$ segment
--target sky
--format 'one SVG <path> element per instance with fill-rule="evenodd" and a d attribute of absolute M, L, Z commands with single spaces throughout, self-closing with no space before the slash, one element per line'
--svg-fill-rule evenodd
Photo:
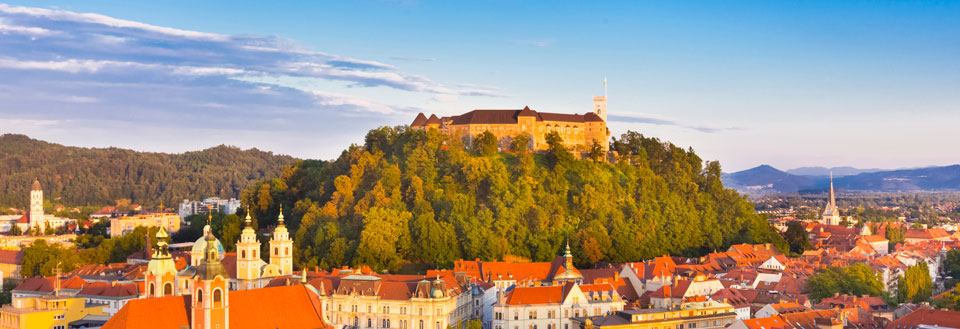
<path fill-rule="evenodd" d="M 360 144 L 368 130 L 385 125 L 408 125 L 418 112 L 452 115 L 483 108 L 530 108 L 545 112 L 583 113 L 591 109 L 593 96 L 608 94 L 609 127 L 613 137 L 631 130 L 695 150 L 704 160 L 718 160 L 727 173 L 767 163 L 783 170 L 802 166 L 900 168 L 960 163 L 956 146 L 960 135 L 960 1 L 882 1 L 482 1 L 361 0 L 355 1 L 101 1 L 61 2 L 37 1 L 0 3 L 0 133 L 19 133 L 50 142 L 87 147 L 122 147 L 145 151 L 184 152 L 225 144 L 308 158 L 331 159 L 352 143 Z"/>

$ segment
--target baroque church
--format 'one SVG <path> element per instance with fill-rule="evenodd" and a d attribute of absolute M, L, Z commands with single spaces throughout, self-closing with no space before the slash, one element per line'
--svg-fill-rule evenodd
<path fill-rule="evenodd" d="M 318 290 L 302 280 L 302 284 L 258 289 L 263 279 L 292 274 L 292 242 L 284 224 L 281 210 L 279 222 L 270 241 L 270 264 L 263 262 L 259 257 L 260 246 L 248 215 L 237 247 L 239 258 L 236 263 L 237 278 L 232 277 L 222 262 L 224 254 L 222 245 L 213 234 L 209 224 L 204 229 L 204 234 L 191 251 L 191 265 L 178 272 L 169 250 L 167 231 L 162 227 L 156 234 L 158 248 L 153 253 L 145 274 L 145 295 L 140 299 L 130 301 L 101 328 L 186 328 L 197 329 L 264 328 L 333 328 L 324 318 Z"/>

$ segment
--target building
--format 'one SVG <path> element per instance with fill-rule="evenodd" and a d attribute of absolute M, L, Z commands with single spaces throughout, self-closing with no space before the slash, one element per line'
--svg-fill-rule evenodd
<path fill-rule="evenodd" d="M 283 275 L 292 275 L 292 241 L 289 237 L 289 233 L 284 223 L 284 219 L 281 207 L 278 219 L 278 224 L 275 228 L 270 241 L 269 264 L 263 261 L 260 256 L 261 244 L 257 239 L 255 230 L 254 230 L 249 212 L 245 219 L 245 226 L 236 245 L 237 252 L 234 256 L 236 260 L 236 280 L 235 289 L 244 290 L 264 287 L 271 279 Z"/>
<path fill-rule="evenodd" d="M 3 279 L 12 278 L 16 279 L 20 277 L 21 263 L 24 252 L 20 250 L 0 250 L 0 271 Z"/>
<path fill-rule="evenodd" d="M 463 321 L 472 319 L 473 301 L 469 288 L 469 282 L 450 275 L 449 271 L 432 277 L 415 275 L 380 275 L 359 270 L 341 270 L 335 275 L 324 275 L 310 279 L 309 283 L 319 292 L 328 322 L 338 327 L 357 328 L 441 329 L 445 329 L 449 326 L 455 327 Z"/>
<path fill-rule="evenodd" d="M 929 229 L 909 229 L 904 232 L 904 241 L 908 244 L 914 244 L 927 241 L 946 241 L 951 240 L 951 235 L 941 228 L 931 228 Z"/>
<path fill-rule="evenodd" d="M 591 316 L 600 316 L 624 309 L 625 302 L 610 283 L 580 285 L 575 282 L 569 282 L 562 285 L 527 287 L 517 287 L 501 292 L 499 301 L 493 306 L 493 329 L 568 329 L 573 326 L 572 318 Z"/>
<path fill-rule="evenodd" d="M 5 249 L 14 249 L 18 250 L 32 243 L 37 240 L 43 240 L 49 244 L 59 243 L 67 247 L 72 247 L 77 237 L 77 234 L 64 234 L 62 235 L 53 235 L 31 236 L 26 235 L 18 236 L 0 236 L 0 248 Z"/>
<path fill-rule="evenodd" d="M 820 303 L 814 306 L 818 309 L 849 308 L 858 308 L 869 311 L 871 314 L 891 320 L 893 316 L 892 310 L 884 300 L 880 297 L 876 297 L 864 295 L 860 296 L 852 296 L 836 294 L 833 296 L 822 299 Z"/>
<path fill-rule="evenodd" d="M 20 217 L 15 223 L 22 232 L 27 232 L 32 228 L 36 228 L 42 232 L 48 228 L 56 229 L 66 225 L 75 223 L 76 221 L 72 219 L 58 217 L 53 215 L 44 213 L 43 204 L 43 193 L 41 185 L 38 180 L 34 180 L 30 194 L 30 199 L 28 212 Z"/>
<path fill-rule="evenodd" d="M 485 131 L 491 132 L 497 138 L 499 146 L 504 149 L 508 148 L 512 139 L 521 134 L 528 134 L 531 138 L 528 148 L 535 150 L 547 150 L 546 135 L 551 132 L 557 132 L 567 147 L 577 150 L 587 150 L 596 142 L 605 151 L 609 150 L 609 131 L 606 125 L 606 96 L 599 96 L 593 98 L 594 106 L 593 111 L 582 114 L 567 114 L 532 111 L 528 106 L 521 109 L 504 109 L 500 110 L 478 109 L 460 115 L 440 118 L 432 114 L 429 118 L 420 112 L 410 126 L 414 129 L 437 129 L 441 132 L 461 139 L 469 146 L 474 138 Z"/>
<path fill-rule="evenodd" d="M 211 198 L 206 198 L 201 201 L 193 201 L 185 199 L 179 206 L 179 215 L 182 219 L 192 215 L 201 214 L 206 214 L 211 210 L 213 210 L 225 214 L 235 214 L 237 210 L 241 207 L 241 201 L 235 198 L 225 199 L 217 197 L 209 197 Z"/>
<path fill-rule="evenodd" d="M 101 328 L 161 328 L 222 329 L 263 328 L 333 328 L 324 318 L 318 291 L 306 283 L 296 285 L 237 291 L 229 291 L 230 275 L 221 262 L 217 240 L 208 229 L 204 238 L 205 243 L 201 261 L 194 269 L 187 289 L 178 288 L 179 281 L 172 273 L 165 252 L 165 242 L 155 254 L 145 279 L 147 283 L 147 298 L 129 301 Z M 184 290 L 189 293 L 181 294 Z"/>
<path fill-rule="evenodd" d="M 672 328 L 697 329 L 718 329 L 723 328 L 735 321 L 736 315 L 732 306 L 728 304 L 714 301 L 705 301 L 686 303 L 678 307 L 668 309 L 658 308 L 618 311 L 608 315 L 578 318 L 574 319 L 575 328 L 580 329 L 668 329 Z"/>
<path fill-rule="evenodd" d="M 78 284 L 79 279 L 68 280 L 64 281 L 59 278 L 59 266 L 57 269 L 58 275 L 51 278 L 38 277 L 26 281 L 12 291 L 12 303 L 0 308 L 0 328 L 4 329 L 23 328 L 45 328 L 64 329 L 79 321 L 87 321 L 84 323 L 103 323 L 109 315 L 103 311 L 107 305 L 100 305 L 88 304 L 84 298 L 74 296 L 81 290 Z"/>
<path fill-rule="evenodd" d="M 956 311 L 938 310 L 921 308 L 891 322 L 887 325 L 886 329 L 925 329 L 948 328 L 960 328 L 960 312 Z"/>
<path fill-rule="evenodd" d="M 825 208 L 822 215 L 821 222 L 826 225 L 840 225 L 840 220 L 841 222 L 839 211 L 836 205 L 835 198 L 834 190 L 833 185 L 832 174 L 831 172 L 830 179 L 830 183 L 829 192 L 828 203 Z"/>
<path fill-rule="evenodd" d="M 795 302 L 787 302 L 782 300 L 778 303 L 766 304 L 753 315 L 757 318 L 765 318 L 777 315 L 796 313 L 809 311 L 810 309 Z"/>
<path fill-rule="evenodd" d="M 161 227 L 170 232 L 175 232 L 179 231 L 181 224 L 181 219 L 177 214 L 171 213 L 151 213 L 114 218 L 110 219 L 110 236 L 115 237 L 122 236 L 132 231 L 137 227 L 143 226 L 148 228 L 153 227 Z"/>

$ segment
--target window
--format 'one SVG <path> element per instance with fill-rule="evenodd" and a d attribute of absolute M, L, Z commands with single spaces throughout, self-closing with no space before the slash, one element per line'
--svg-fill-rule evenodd
<path fill-rule="evenodd" d="M 166 282 L 164 285 L 164 290 L 163 292 L 164 296 L 174 295 L 173 294 L 173 283 L 171 282 Z"/>
<path fill-rule="evenodd" d="M 697 328 L 697 323 L 693 322 L 695 323 L 690 323 L 688 327 L 688 328 L 693 329 Z"/>
<path fill-rule="evenodd" d="M 246 252 L 247 251 L 243 250 L 241 252 L 241 259 L 246 259 Z"/>
<path fill-rule="evenodd" d="M 290 248 L 288 247 L 286 247 L 285 250 L 285 255 L 288 256 L 289 256 L 290 252 Z"/>
<path fill-rule="evenodd" d="M 372 319 L 368 318 L 367 325 L 368 329 L 370 327 L 372 327 Z"/>
<path fill-rule="evenodd" d="M 424 329 L 424 325 L 423 320 L 419 320 L 419 328 L 417 329 Z M 421 310 L 421 316 L 422 314 L 422 308 Z"/>
<path fill-rule="evenodd" d="M 279 256 L 279 249 L 280 248 L 276 247 L 274 249 L 274 255 Z"/>
<path fill-rule="evenodd" d="M 203 293 L 202 289 L 198 289 L 197 292 L 197 303 L 202 303 L 202 297 Z"/>
<path fill-rule="evenodd" d="M 252 250 L 252 257 L 254 258 L 258 257 L 257 254 L 257 250 Z"/>
<path fill-rule="evenodd" d="M 222 294 L 223 294 L 221 289 L 217 288 L 218 289 L 214 289 L 213 296 L 213 306 L 217 308 L 222 307 L 223 298 Z"/>
<path fill-rule="evenodd" d="M 150 283 L 149 288 L 149 295 L 151 296 L 155 296 L 155 285 L 154 283 Z"/>

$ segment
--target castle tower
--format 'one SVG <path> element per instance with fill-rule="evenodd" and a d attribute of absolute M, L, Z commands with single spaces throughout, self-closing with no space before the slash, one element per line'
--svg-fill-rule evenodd
<path fill-rule="evenodd" d="M 292 275 L 292 241 L 289 236 L 289 233 L 284 223 L 284 218 L 281 205 L 278 220 L 278 224 L 273 233 L 270 242 L 270 253 L 271 251 L 269 262 L 279 267 L 281 275 Z"/>
<path fill-rule="evenodd" d="M 145 273 L 145 297 L 150 298 L 169 296 L 178 294 L 177 281 L 178 278 L 176 266 L 169 252 L 167 240 L 169 236 L 164 228 L 161 226 L 156 235 L 157 241 L 157 248 L 153 253 L 147 269 Z"/>
<path fill-rule="evenodd" d="M 607 96 L 597 96 L 593 98 L 594 105 L 593 108 L 593 112 L 601 118 L 605 122 L 607 122 Z"/>
<path fill-rule="evenodd" d="M 44 230 L 46 222 L 44 217 L 43 202 L 43 193 L 41 185 L 36 178 L 32 185 L 30 195 L 29 228 L 37 227 L 41 230 Z"/>
<path fill-rule="evenodd" d="M 261 261 L 259 257 L 259 253 L 261 245 L 256 236 L 256 233 L 252 225 L 251 217 L 248 210 L 245 221 L 245 227 L 242 232 L 239 241 L 236 245 L 237 253 L 237 278 L 242 282 L 245 280 L 252 280 L 259 279 Z"/>
<path fill-rule="evenodd" d="M 219 252 L 216 246 L 217 240 L 208 230 L 205 240 L 204 256 L 202 262 L 197 268 L 197 273 L 193 280 L 193 292 L 191 298 L 191 329 L 229 329 L 229 276 L 219 259 Z"/>

